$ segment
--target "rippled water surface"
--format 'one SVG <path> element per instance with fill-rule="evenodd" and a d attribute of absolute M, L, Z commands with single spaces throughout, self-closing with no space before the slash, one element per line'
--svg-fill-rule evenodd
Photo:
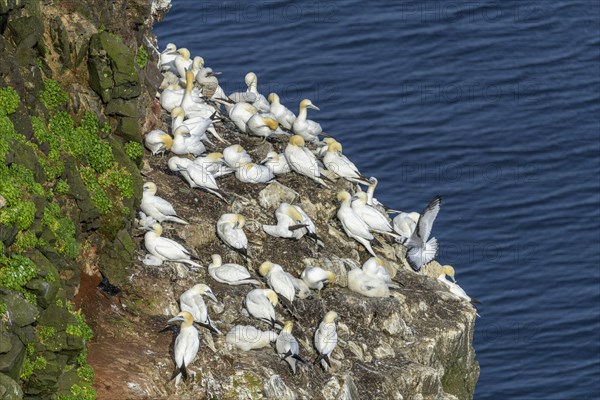
<path fill-rule="evenodd" d="M 600 125 L 600 13 L 598 1 L 393 1 L 226 1 L 174 0 L 171 12 L 155 29 L 161 49 L 170 41 L 189 48 L 193 55 L 202 55 L 210 67 L 223 73 L 219 80 L 227 92 L 242 90 L 245 72 L 257 72 L 261 93 L 279 92 L 283 103 L 296 111 L 299 100 L 308 97 L 323 110 L 309 115 L 344 144 L 344 151 L 366 175 L 379 178 L 378 199 L 392 207 L 419 212 L 437 192 L 445 201 L 432 232 L 441 242 L 440 262 L 454 264 L 461 287 L 482 301 L 474 343 L 482 370 L 475 397 L 479 399 L 580 399 L 600 396 Z"/>

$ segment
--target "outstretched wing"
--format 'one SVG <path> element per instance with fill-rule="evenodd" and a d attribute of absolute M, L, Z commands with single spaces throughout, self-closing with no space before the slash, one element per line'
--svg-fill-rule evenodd
<path fill-rule="evenodd" d="M 416 232 L 423 242 L 424 244 L 428 241 L 432 228 L 434 222 L 439 212 L 442 200 L 441 195 L 436 195 L 431 201 L 421 215 L 417 223 Z"/>

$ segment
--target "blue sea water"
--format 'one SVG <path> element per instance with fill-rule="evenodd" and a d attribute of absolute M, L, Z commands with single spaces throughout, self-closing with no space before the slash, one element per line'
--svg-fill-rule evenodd
<path fill-rule="evenodd" d="M 212 69 L 223 72 L 220 81 L 227 93 L 244 89 L 244 74 L 249 71 L 257 73 L 262 94 L 276 91 L 294 112 L 300 99 L 309 98 L 322 109 L 308 114 L 344 144 L 344 151 L 366 175 L 380 179 L 376 197 L 390 207 L 419 212 L 435 194 L 442 194 L 444 202 L 433 231 L 441 244 L 440 262 L 454 264 L 461 287 L 482 301 L 475 336 L 475 347 L 482 372 L 474 394 L 476 399 L 571 399 L 600 398 L 600 12 L 599 1 L 371 1 L 347 0 L 325 1 L 213 1 L 175 0 L 166 20 L 155 27 L 161 49 L 170 41 L 189 48 L 193 55 L 202 55 Z"/>

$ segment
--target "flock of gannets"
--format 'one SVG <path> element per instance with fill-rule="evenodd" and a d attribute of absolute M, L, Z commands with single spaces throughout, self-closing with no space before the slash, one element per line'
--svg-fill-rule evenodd
<path fill-rule="evenodd" d="M 392 279 L 371 245 L 376 238 L 373 233 L 386 235 L 406 247 L 406 262 L 417 272 L 438 255 L 437 238 L 430 238 L 432 227 L 441 205 L 441 197 L 436 196 L 422 213 L 405 213 L 387 208 L 372 197 L 378 180 L 365 177 L 351 160 L 342 153 L 342 143 L 324 133 L 320 124 L 307 118 L 307 109 L 320 110 L 308 98 L 300 101 L 298 117 L 283 105 L 275 92 L 265 97 L 258 90 L 258 77 L 251 71 L 244 77 L 248 90 L 227 96 L 219 84 L 217 73 L 204 65 L 204 59 L 198 56 L 192 60 L 188 49 L 169 44 L 159 57 L 159 66 L 164 76 L 158 96 L 160 104 L 171 115 L 171 134 L 160 130 L 149 131 L 145 136 L 145 145 L 153 155 L 173 153 L 167 162 L 169 170 L 180 173 L 190 187 L 202 189 L 228 203 L 233 196 L 219 189 L 217 179 L 232 173 L 239 182 L 250 184 L 263 184 L 276 180 L 279 175 L 295 172 L 325 187 L 330 187 L 321 173 L 325 170 L 356 185 L 354 194 L 342 190 L 336 195 L 340 205 L 336 215 L 347 236 L 359 242 L 372 256 L 359 268 L 354 267 L 348 273 L 348 288 L 367 297 L 390 297 L 390 290 L 401 288 Z M 293 300 L 306 298 L 335 282 L 335 273 L 316 266 L 307 266 L 298 278 L 287 272 L 284 266 L 268 261 L 263 261 L 258 270 L 270 289 L 262 288 L 263 283 L 252 275 L 245 266 L 233 263 L 224 263 L 219 254 L 213 254 L 207 272 L 215 281 L 229 285 L 258 285 L 246 294 L 243 304 L 250 316 L 268 325 L 271 330 L 264 331 L 249 325 L 235 325 L 227 335 L 225 341 L 244 351 L 265 347 L 272 343 L 280 359 L 286 361 L 295 374 L 298 362 L 304 363 L 297 340 L 292 333 L 293 321 L 278 321 L 275 308 L 281 303 L 293 318 L 299 318 Z M 202 267 L 188 250 L 174 240 L 163 237 L 161 223 L 189 224 L 187 220 L 179 217 L 171 204 L 157 195 L 157 186 L 151 182 L 145 182 L 139 224 L 148 231 L 143 240 L 148 253 L 143 262 L 148 265 L 160 265 L 166 261 L 185 263 L 194 268 Z M 182 324 L 175 343 L 176 382 L 188 376 L 187 367 L 195 360 L 199 347 L 199 334 L 194 322 L 218 334 L 222 333 L 210 318 L 203 296 L 218 302 L 209 286 L 200 282 L 182 293 L 179 300 L 181 312 L 167 322 Z M 324 243 L 317 235 L 316 225 L 300 206 L 281 202 L 275 213 L 276 225 L 262 225 L 263 231 L 271 236 L 299 240 L 305 235 L 323 248 Z M 216 132 L 215 123 L 232 122 L 241 133 L 266 139 L 274 135 L 287 136 L 289 141 L 282 154 L 272 150 L 261 163 L 256 163 L 241 145 L 228 143 Z M 223 213 L 214 227 L 220 240 L 248 260 L 248 240 L 244 231 L 246 217 L 237 213 Z M 318 356 L 315 360 L 326 372 L 331 365 L 331 355 L 337 344 L 336 321 L 339 315 L 334 311 L 328 311 L 314 332 L 313 344 Z M 437 279 L 457 298 L 474 302 L 454 281 L 454 268 L 444 265 Z M 208 132 L 225 146 L 207 154 L 207 146 L 216 147 L 209 139 Z M 387 213 L 398 213 L 392 221 Z M 320 135 L 327 136 L 323 141 L 318 140 Z M 359 185 L 368 186 L 365 193 Z"/>

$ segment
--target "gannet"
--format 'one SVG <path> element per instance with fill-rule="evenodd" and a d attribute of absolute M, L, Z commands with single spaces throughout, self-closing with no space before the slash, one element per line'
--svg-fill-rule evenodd
<path fill-rule="evenodd" d="M 248 120 L 246 124 L 247 128 L 247 133 L 254 136 L 261 137 L 265 139 L 275 134 L 280 134 L 287 135 L 289 134 L 279 128 L 279 124 L 272 113 L 256 113 Z"/>
<path fill-rule="evenodd" d="M 192 118 L 199 117 L 209 118 L 217 111 L 215 107 L 202 102 L 197 101 L 193 98 L 192 94 L 194 79 L 192 71 L 187 71 L 185 76 L 186 78 L 186 86 L 184 95 L 179 106 L 185 110 L 185 114 L 188 118 Z"/>
<path fill-rule="evenodd" d="M 280 175 L 288 173 L 292 170 L 291 169 L 284 154 L 283 153 L 279 154 L 275 151 L 271 151 L 267 154 L 266 158 L 261 161 L 261 164 L 267 167 L 276 175 Z"/>
<path fill-rule="evenodd" d="M 304 140 L 311 142 L 318 142 L 318 135 L 322 133 L 322 129 L 319 123 L 307 119 L 307 107 L 315 110 L 319 110 L 309 99 L 305 99 L 300 102 L 299 113 L 297 117 L 293 123 L 293 130 L 294 134 L 299 135 L 304 138 Z"/>
<path fill-rule="evenodd" d="M 163 69 L 167 70 L 173 63 L 178 54 L 176 45 L 172 43 L 168 43 L 165 49 L 161 52 L 159 57 L 158 68 L 162 71 Z"/>
<path fill-rule="evenodd" d="M 359 172 L 357 168 L 346 156 L 342 154 L 342 144 L 336 141 L 329 144 L 326 153 L 323 158 L 323 162 L 326 168 L 340 177 L 356 183 L 369 184 L 369 181 Z"/>
<path fill-rule="evenodd" d="M 334 138 L 328 137 L 327 137 L 317 144 L 317 148 L 314 152 L 317 157 L 322 158 L 327 154 L 329 144 L 337 142 Z"/>
<path fill-rule="evenodd" d="M 268 183 L 275 179 L 275 176 L 269 168 L 263 165 L 250 162 L 244 162 L 239 165 L 235 170 L 235 175 L 238 180 L 244 183 Z"/>
<path fill-rule="evenodd" d="M 228 213 L 221 215 L 216 226 L 217 234 L 223 242 L 246 258 L 248 258 L 248 241 L 246 235 L 242 229 L 245 224 L 245 218 L 239 214 Z"/>
<path fill-rule="evenodd" d="M 165 221 L 183 224 L 188 224 L 188 222 L 182 219 L 178 218 L 176 212 L 171 204 L 166 200 L 156 195 L 157 191 L 157 186 L 152 182 L 146 182 L 143 186 L 143 195 L 140 207 L 144 214 L 151 217 L 158 222 L 163 222 Z"/>
<path fill-rule="evenodd" d="M 163 79 L 158 89 L 161 91 L 165 90 L 169 86 L 173 89 L 177 89 L 182 92 L 181 93 L 181 99 L 183 96 L 183 88 L 178 87 L 179 85 L 179 77 L 171 71 L 168 71 L 163 74 Z M 160 98 L 160 93 L 157 93 L 157 97 Z"/>
<path fill-rule="evenodd" d="M 281 203 L 275 212 L 275 214 L 277 221 L 277 225 L 263 225 L 263 230 L 268 234 L 275 237 L 301 239 L 303 232 L 296 236 L 296 232 L 303 229 L 306 231 L 306 225 L 302 225 L 303 217 L 302 215 L 295 207 L 291 206 L 287 203 Z"/>
<path fill-rule="evenodd" d="M 152 225 L 157 222 L 154 218 L 148 215 L 147 215 L 142 211 L 141 210 L 138 214 L 139 216 L 137 223 L 138 221 L 138 227 L 143 230 L 148 230 L 152 229 Z"/>
<path fill-rule="evenodd" d="M 277 321 L 274 308 L 278 303 L 278 296 L 272 289 L 253 289 L 245 296 L 244 305 L 251 316 L 269 324 L 274 328 L 276 324 L 283 325 Z"/>
<path fill-rule="evenodd" d="M 144 140 L 145 145 L 151 152 L 154 155 L 161 153 L 162 154 L 171 149 L 173 145 L 173 140 L 171 136 L 161 130 L 152 130 L 145 135 Z"/>
<path fill-rule="evenodd" d="M 245 82 L 247 86 L 247 92 L 239 92 L 233 93 L 228 97 L 237 103 L 238 102 L 245 102 L 250 103 L 260 111 L 263 112 L 269 112 L 270 108 L 270 105 L 263 95 L 258 92 L 257 87 L 257 76 L 252 72 L 248 72 L 245 77 Z"/>
<path fill-rule="evenodd" d="M 259 268 L 260 275 L 266 278 L 268 284 L 278 295 L 281 299 L 283 304 L 294 314 L 295 310 L 293 305 L 293 301 L 295 296 L 295 288 L 292 281 L 281 265 L 273 263 L 269 261 L 264 261 Z"/>
<path fill-rule="evenodd" d="M 276 342 L 278 335 L 275 331 L 270 330 L 266 331 L 262 331 L 252 326 L 247 325 L 245 326 L 236 324 L 226 336 L 226 342 L 231 344 L 244 351 L 249 351 L 255 349 L 259 349 L 267 346 L 272 342 Z"/>
<path fill-rule="evenodd" d="M 147 232 L 144 237 L 144 244 L 149 253 L 161 260 L 166 261 L 172 261 L 184 263 L 200 268 L 201 265 L 191 260 L 192 256 L 188 250 L 178 243 L 170 239 L 162 237 L 161 236 L 163 230 L 161 225 L 158 223 L 152 224 L 152 231 Z"/>
<path fill-rule="evenodd" d="M 316 364 L 318 361 L 326 372 L 331 365 L 330 360 L 330 356 L 337 344 L 337 334 L 335 321 L 338 317 L 337 313 L 333 311 L 328 311 L 319 326 L 314 335 L 314 344 L 316 349 L 319 354 L 315 361 Z"/>
<path fill-rule="evenodd" d="M 234 169 L 227 166 L 224 160 L 224 157 L 222 153 L 214 152 L 215 153 L 210 153 L 205 156 L 199 157 L 193 160 L 194 163 L 200 165 L 204 168 L 216 178 L 229 174 L 234 173 Z"/>
<path fill-rule="evenodd" d="M 161 92 L 159 96 L 159 100 L 161 107 L 167 111 L 167 112 L 171 112 L 174 108 L 179 106 L 185 94 L 185 90 L 180 87 L 178 83 L 171 83 L 166 86 Z"/>
<path fill-rule="evenodd" d="M 234 286 L 246 284 L 260 285 L 260 282 L 252 278 L 247 269 L 241 265 L 233 263 L 222 264 L 222 260 L 221 256 L 217 254 L 212 254 L 212 262 L 208 266 L 208 272 L 213 279 L 219 282 Z"/>
<path fill-rule="evenodd" d="M 212 68 L 205 67 L 201 67 L 196 76 L 195 77 L 196 81 L 200 86 L 204 97 L 214 99 L 228 99 L 224 92 L 219 83 L 217 76 L 220 73 L 213 72 Z"/>
<path fill-rule="evenodd" d="M 412 235 L 416 227 L 418 221 L 420 217 L 420 214 L 416 212 L 409 212 L 411 213 L 404 212 L 400 212 L 393 220 L 393 229 L 406 240 Z"/>
<path fill-rule="evenodd" d="M 363 264 L 362 269 L 365 273 L 369 275 L 380 279 L 387 283 L 392 283 L 392 279 L 386 270 L 383 266 L 383 262 L 380 258 L 376 257 L 371 257 Z"/>
<path fill-rule="evenodd" d="M 377 257 L 371 247 L 370 242 L 374 237 L 369 230 L 368 226 L 352 208 L 350 203 L 351 197 L 349 193 L 345 191 L 340 191 L 337 196 L 337 198 L 341 203 L 340 207 L 337 213 L 337 216 L 341 223 L 344 230 L 349 237 L 355 239 L 365 247 L 372 256 Z"/>
<path fill-rule="evenodd" d="M 286 361 L 290 366 L 295 375 L 297 362 L 306 363 L 298 354 L 299 352 L 299 346 L 296 338 L 292 335 L 293 323 L 292 321 L 286 321 L 276 341 L 276 350 L 281 359 Z"/>
<path fill-rule="evenodd" d="M 191 59 L 191 54 L 187 48 L 180 48 L 176 50 L 177 54 L 174 60 L 174 68 L 170 70 L 176 73 L 179 77 L 184 78 L 186 72 L 191 66 L 193 62 Z"/>
<path fill-rule="evenodd" d="M 188 127 L 184 125 L 180 125 L 174 132 L 173 145 L 171 149 L 171 152 L 178 155 L 193 154 L 191 155 L 197 156 L 206 153 L 206 149 L 199 137 L 191 135 Z"/>
<path fill-rule="evenodd" d="M 294 235 L 299 239 L 304 235 L 306 235 L 316 241 L 320 245 L 324 245 L 317 235 L 316 231 L 316 227 L 311 219 L 302 208 L 296 205 L 291 206 L 296 209 L 302 218 L 299 225 L 304 225 L 304 227 L 294 231 Z"/>
<path fill-rule="evenodd" d="M 388 234 L 395 237 L 399 237 L 393 232 L 393 229 L 388 217 L 380 212 L 375 208 L 367 204 L 367 193 L 361 191 L 354 194 L 351 199 L 351 206 L 354 212 L 364 221 L 371 231 L 380 232 L 378 233 Z"/>
<path fill-rule="evenodd" d="M 326 187 L 329 187 L 320 176 L 320 172 L 318 163 L 314 155 L 304 146 L 305 142 L 302 136 L 296 135 L 290 137 L 289 142 L 285 149 L 285 156 L 291 168 L 298 173 L 307 177 L 317 182 Z"/>
<path fill-rule="evenodd" d="M 301 279 L 306 283 L 309 288 L 314 289 L 319 291 L 323 288 L 326 283 L 333 284 L 335 280 L 335 274 L 332 272 L 316 266 L 310 266 L 305 268 L 301 275 Z"/>
<path fill-rule="evenodd" d="M 474 305 L 480 303 L 478 300 L 467 295 L 465 291 L 455 282 L 455 272 L 453 267 L 449 265 L 444 265 L 441 273 L 437 279 L 449 288 L 450 292 L 460 299 L 463 299 L 470 303 Z M 448 281 L 445 276 L 449 276 L 453 281 Z"/>
<path fill-rule="evenodd" d="M 407 248 L 406 259 L 409 264 L 415 271 L 419 271 L 421 267 L 434 259 L 438 253 L 438 243 L 436 237 L 429 239 L 433 223 L 439 211 L 442 201 L 441 196 L 438 195 L 433 198 L 419 218 L 413 233 L 404 244 Z"/>
<path fill-rule="evenodd" d="M 367 274 L 361 269 L 358 268 L 348 271 L 348 287 L 353 291 L 368 297 L 390 297 L 390 288 L 396 289 L 400 287 L 394 284 L 388 283 L 378 277 Z"/>
<path fill-rule="evenodd" d="M 291 130 L 294 122 L 296 118 L 295 114 L 280 103 L 280 97 L 275 93 L 270 93 L 268 97 L 268 101 L 270 102 L 270 111 L 276 118 L 279 123 L 284 129 Z"/>
<path fill-rule="evenodd" d="M 196 79 L 197 75 L 204 64 L 204 60 L 201 56 L 196 56 L 195 58 L 194 56 L 191 66 L 192 67 L 188 69 L 193 73 L 194 79 Z"/>
<path fill-rule="evenodd" d="M 245 102 L 241 102 L 234 105 L 227 105 L 225 106 L 228 112 L 229 116 L 232 121 L 238 128 L 243 133 L 247 133 L 248 131 L 247 123 L 253 115 L 254 116 L 259 110 L 251 104 Z"/>
<path fill-rule="evenodd" d="M 182 376 L 185 381 L 188 376 L 187 368 L 194 360 L 197 354 L 199 347 L 199 334 L 197 330 L 193 325 L 193 317 L 188 311 L 182 311 L 175 317 L 168 321 L 169 324 L 181 322 L 181 327 L 178 335 L 175 341 L 174 352 L 176 368 L 170 380 L 175 379 L 175 383 L 177 386 Z"/>
<path fill-rule="evenodd" d="M 300 299 L 305 299 L 311 296 L 312 294 L 309 287 L 307 285 L 302 279 L 294 277 L 294 276 L 287 272 L 285 272 L 291 280 L 295 290 L 295 296 Z"/>
<path fill-rule="evenodd" d="M 205 140 L 207 137 L 206 132 L 208 128 L 212 125 L 212 118 L 198 117 L 194 118 L 185 120 L 185 113 L 184 109 L 178 106 L 174 108 L 171 112 L 171 116 L 172 120 L 171 129 L 173 133 L 179 126 L 183 125 L 187 127 L 191 136 L 197 137 L 201 140 Z"/>
<path fill-rule="evenodd" d="M 240 144 L 236 144 L 227 147 L 223 151 L 223 157 L 225 162 L 229 167 L 234 169 L 238 167 L 241 163 L 253 162 L 250 156 Z"/>
<path fill-rule="evenodd" d="M 202 165 L 194 163 L 192 160 L 178 157 L 172 157 L 168 162 L 168 166 L 170 170 L 180 172 L 192 188 L 201 188 L 215 195 L 227 203 L 227 201 L 224 197 L 224 193 L 220 190 L 213 175 L 209 172 Z"/>
<path fill-rule="evenodd" d="M 189 312 L 193 317 L 194 321 L 208 328 L 218 334 L 223 334 L 216 327 L 210 319 L 208 315 L 208 309 L 201 295 L 205 295 L 215 302 L 218 302 L 211 290 L 206 284 L 196 284 L 180 295 L 180 310 Z"/>

